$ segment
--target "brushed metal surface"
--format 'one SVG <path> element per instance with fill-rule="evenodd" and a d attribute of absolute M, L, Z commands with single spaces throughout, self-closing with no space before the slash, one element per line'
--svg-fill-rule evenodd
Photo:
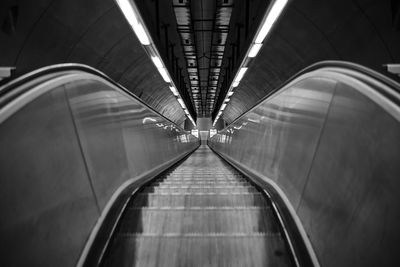
<path fill-rule="evenodd" d="M 398 177 L 400 177 L 400 129 L 399 118 L 400 110 L 374 88 L 386 86 L 361 74 L 356 76 L 345 71 L 321 70 L 301 76 L 260 104 L 210 140 L 209 145 L 218 152 L 235 160 L 257 173 L 274 181 L 283 191 L 299 217 L 322 266 L 396 266 L 400 264 L 396 251 L 400 248 L 400 231 L 396 224 L 400 218 L 400 183 Z"/>
<path fill-rule="evenodd" d="M 0 208 L 2 219 L 0 223 L 1 266 L 75 266 L 97 220 L 115 192 L 123 185 L 175 158 L 182 156 L 197 147 L 198 140 L 121 90 L 101 78 L 78 71 L 75 75 L 57 76 L 57 82 L 46 81 L 46 89 L 43 85 L 33 83 L 34 87 L 0 109 L 0 118 L 3 111 L 7 109 L 7 117 L 0 125 L 0 175 L 1 179 L 0 194 L 1 203 Z"/>
<path fill-rule="evenodd" d="M 1 181 L 0 192 L 0 209 L 2 218 L 0 222 L 0 247 L 1 251 L 0 266 L 49 266 L 59 261 L 68 266 L 73 265 L 85 242 L 89 231 L 96 221 L 99 214 L 80 150 L 78 141 L 75 135 L 73 122 L 69 111 L 63 87 L 59 87 L 27 105 L 19 112 L 0 125 L 0 177 Z"/>

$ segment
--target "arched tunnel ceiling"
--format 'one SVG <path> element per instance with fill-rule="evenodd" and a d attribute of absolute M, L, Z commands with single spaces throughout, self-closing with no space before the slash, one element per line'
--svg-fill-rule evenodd
<path fill-rule="evenodd" d="M 185 119 L 184 113 L 130 28 L 113 0 L 3 0 L 0 4 L 0 66 L 16 66 L 16 75 L 47 65 L 68 62 L 83 63 L 99 69 L 127 88 L 161 113 L 179 124 Z M 323 0 L 319 1 L 307 0 L 292 0 L 269 37 L 265 41 L 260 53 L 251 63 L 246 74 L 225 110 L 223 117 L 227 122 L 231 122 L 254 105 L 258 100 L 280 85 L 297 72 L 311 64 L 323 60 L 346 60 L 362 64 L 383 72 L 382 63 L 400 63 L 399 3 L 395 0 Z M 189 79 L 176 25 L 173 6 L 174 0 L 135 0 L 163 58 L 172 74 L 180 73 L 182 78 L 175 81 L 188 106 L 193 105 L 195 97 L 189 87 Z M 229 29 L 236 34 L 225 40 L 231 47 L 226 47 L 223 65 L 226 68 L 228 57 L 234 55 L 236 62 L 230 68 L 233 76 L 240 62 L 240 56 L 255 34 L 255 29 L 269 1 L 259 0 L 229 0 L 229 5 L 234 4 Z M 218 87 L 215 96 L 213 114 L 217 112 L 226 92 L 220 82 L 227 74 L 227 69 L 221 71 Z M 243 34 L 245 2 L 249 4 L 250 15 L 247 19 L 251 28 Z M 234 45 L 241 44 L 240 54 L 235 52 Z M 154 11 L 157 4 L 159 9 Z M 159 16 L 155 18 L 157 11 Z"/>
<path fill-rule="evenodd" d="M 37 68 L 53 64 L 70 62 L 87 64 L 103 72 L 135 94 L 166 117 L 180 125 L 186 117 L 180 106 L 141 45 L 113 0 L 2 0 L 0 8 L 0 66 L 16 66 L 16 75 L 28 72 Z"/>
<path fill-rule="evenodd" d="M 341 0 L 329 1 L 295 0 L 290 2 L 285 12 L 270 35 L 264 43 L 262 50 L 251 64 L 245 76 L 237 88 L 224 112 L 223 117 L 226 122 L 230 123 L 257 103 L 260 99 L 279 86 L 300 70 L 314 63 L 324 60 L 343 60 L 358 63 L 384 73 L 383 64 L 400 62 L 400 30 L 398 18 L 399 14 L 399 5 L 395 6 L 394 1 L 370 0 Z"/>

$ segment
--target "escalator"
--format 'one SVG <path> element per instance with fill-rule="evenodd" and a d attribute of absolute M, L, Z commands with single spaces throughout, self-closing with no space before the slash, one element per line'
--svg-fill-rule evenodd
<path fill-rule="evenodd" d="M 101 266 L 293 266 L 293 260 L 281 232 L 279 224 L 270 203 L 263 193 L 248 181 L 239 173 L 216 155 L 207 146 L 203 145 L 182 163 L 143 188 L 131 198 L 122 216 L 103 260 Z"/>
<path fill-rule="evenodd" d="M 400 235 L 398 230 L 400 185 L 399 174 L 400 142 L 400 85 L 372 71 L 350 63 L 336 62 L 323 62 L 307 68 L 208 140 L 208 146 L 201 146 L 198 139 L 150 107 L 130 92 L 101 73 L 87 66 L 72 64 L 53 66 L 28 74 L 0 87 L 0 197 L 0 211 L 3 219 L 0 224 L 1 266 L 284 266 L 397 266 Z"/>

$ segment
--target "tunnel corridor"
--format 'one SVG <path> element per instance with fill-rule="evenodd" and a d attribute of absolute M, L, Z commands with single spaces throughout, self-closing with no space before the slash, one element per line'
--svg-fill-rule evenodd
<path fill-rule="evenodd" d="M 400 266 L 400 231 L 400 57 L 400 4 L 395 0 L 150 0 L 0 0 L 0 217 L 0 266 L 70 267 L 129 266 L 241 266 L 352 267 Z"/>

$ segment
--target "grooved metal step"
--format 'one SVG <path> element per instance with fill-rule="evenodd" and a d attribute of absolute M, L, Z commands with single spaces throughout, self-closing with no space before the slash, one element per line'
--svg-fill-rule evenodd
<path fill-rule="evenodd" d="M 199 194 L 203 193 L 207 194 L 212 193 L 218 194 L 241 193 L 254 193 L 258 191 L 253 187 L 244 188 L 240 187 L 235 187 L 217 188 L 213 187 L 203 188 L 170 188 L 152 187 L 148 187 L 142 192 L 149 193 L 172 193 L 193 194 Z"/>
<path fill-rule="evenodd" d="M 263 232 L 268 233 L 279 232 L 279 229 L 272 217 L 274 217 L 269 207 L 244 208 L 240 209 L 234 207 L 227 209 L 216 208 L 212 209 L 174 209 L 150 209 L 146 208 L 138 209 L 130 209 L 122 224 L 119 232 L 139 233 L 233 233 L 244 233 Z"/>
<path fill-rule="evenodd" d="M 192 184 L 181 185 L 175 184 L 177 185 L 164 184 L 162 184 L 157 186 L 158 189 L 183 189 L 181 190 L 190 189 L 203 189 L 207 191 L 208 190 L 219 189 L 223 190 L 230 189 L 249 189 L 249 188 L 253 189 L 253 187 L 249 185 L 228 185 L 230 184 L 222 185 L 208 185 L 210 184 L 204 185 L 190 185 Z"/>
<path fill-rule="evenodd" d="M 258 207 L 267 205 L 266 201 L 261 193 L 251 193 L 231 195 L 232 194 L 214 194 L 212 198 L 208 195 L 203 194 L 201 195 L 196 195 L 190 194 L 185 195 L 179 194 L 171 195 L 173 194 L 167 194 L 141 193 L 136 196 L 134 201 L 132 202 L 132 206 L 139 206 L 141 207 L 146 206 L 150 207 L 154 206 L 158 207 L 167 206 L 187 206 L 192 207 L 199 206 L 197 207 L 208 206 L 254 206 Z"/>
<path fill-rule="evenodd" d="M 104 265 L 107 266 L 239 266 L 289 266 L 287 250 L 283 243 L 279 235 L 258 234 L 256 235 L 230 236 L 228 235 L 212 235 L 160 236 L 121 235 L 116 241 L 114 245 L 115 249 L 112 255 L 108 257 Z M 135 248 L 133 254 L 131 248 Z"/>
<path fill-rule="evenodd" d="M 282 237 L 280 228 L 273 210 L 263 194 L 242 176 L 214 154 L 206 147 L 201 147 L 180 165 L 140 190 L 130 201 L 118 225 L 103 262 L 102 266 L 291 266 L 292 262 L 285 243 Z"/>

